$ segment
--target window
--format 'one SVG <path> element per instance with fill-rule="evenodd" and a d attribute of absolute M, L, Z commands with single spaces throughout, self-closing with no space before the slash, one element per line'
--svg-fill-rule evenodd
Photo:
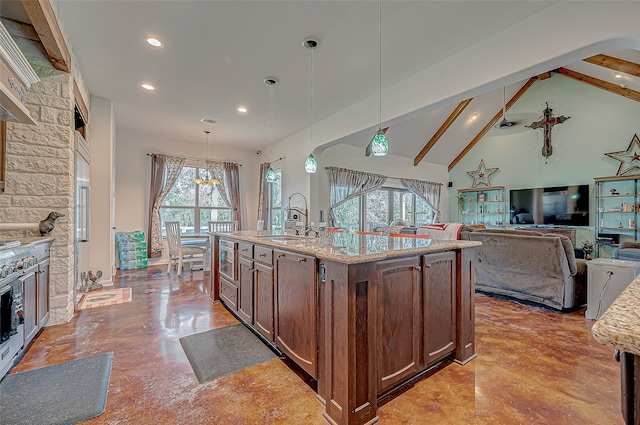
<path fill-rule="evenodd" d="M 365 194 L 359 197 L 352 199 L 337 207 L 333 211 L 337 221 L 340 223 L 340 227 L 354 231 L 358 230 L 371 231 L 380 226 L 387 225 L 398 219 L 405 221 L 408 225 L 415 226 L 433 222 L 433 212 L 424 199 L 415 195 L 406 189 L 390 188 L 383 188 Z"/>
<path fill-rule="evenodd" d="M 166 234 L 164 223 L 168 221 L 180 221 L 181 233 L 185 234 L 204 233 L 208 232 L 208 221 L 232 221 L 232 211 L 224 203 L 221 198 L 216 185 L 209 186 L 195 185 L 192 180 L 201 175 L 209 177 L 208 171 L 204 168 L 189 166 L 184 166 L 181 171 L 173 187 L 164 200 L 160 209 L 163 236 Z"/>
<path fill-rule="evenodd" d="M 271 230 L 278 231 L 282 229 L 282 219 L 281 196 L 281 169 L 275 169 L 276 180 L 270 184 L 270 201 L 269 212 L 270 214 L 269 221 L 271 224 Z"/>

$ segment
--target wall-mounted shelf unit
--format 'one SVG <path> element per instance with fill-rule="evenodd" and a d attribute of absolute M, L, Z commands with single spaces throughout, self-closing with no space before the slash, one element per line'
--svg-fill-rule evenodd
<path fill-rule="evenodd" d="M 489 228 L 505 228 L 506 209 L 505 198 L 505 189 L 501 186 L 494 186 L 481 188 L 463 189 L 458 189 L 458 196 L 464 198 L 464 205 L 458 209 L 458 221 L 462 223 L 471 225 L 476 224 L 482 224 Z"/>

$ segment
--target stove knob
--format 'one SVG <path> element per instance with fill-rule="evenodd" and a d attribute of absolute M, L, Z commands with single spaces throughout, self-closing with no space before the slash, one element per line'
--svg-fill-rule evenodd
<path fill-rule="evenodd" d="M 23 268 L 23 259 L 21 259 L 16 261 L 14 266 L 15 270 L 18 270 Z"/>
<path fill-rule="evenodd" d="M 10 268 L 8 265 L 4 265 L 0 270 L 0 277 L 2 278 L 6 278 L 10 273 Z"/>

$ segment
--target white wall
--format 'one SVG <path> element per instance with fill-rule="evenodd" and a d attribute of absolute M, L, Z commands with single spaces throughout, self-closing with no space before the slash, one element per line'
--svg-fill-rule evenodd
<path fill-rule="evenodd" d="M 147 153 L 160 153 L 185 157 L 204 158 L 205 149 L 204 140 L 195 142 L 166 139 L 153 135 L 136 132 L 128 129 L 118 129 L 116 145 L 116 174 L 115 179 L 116 195 L 115 222 L 117 230 L 125 232 L 141 230 L 147 233 L 148 221 L 148 211 L 151 159 Z M 230 161 L 240 163 L 241 214 L 243 222 L 243 229 L 256 229 L 259 166 L 261 156 L 256 155 L 256 151 L 221 145 L 210 137 L 209 142 L 209 153 L 210 159 Z M 167 257 L 160 259 L 150 260 L 150 263 L 166 262 Z"/>
<path fill-rule="evenodd" d="M 112 192 L 114 153 L 115 130 L 112 101 L 92 95 L 91 100 L 91 124 L 89 128 L 89 135 L 91 155 L 90 180 L 91 190 L 91 223 L 90 260 L 89 269 L 95 271 L 99 270 L 103 272 L 103 276 L 100 281 L 103 285 L 112 283 L 112 271 L 115 260 L 112 230 L 113 225 L 112 208 L 113 197 Z"/>
<path fill-rule="evenodd" d="M 616 175 L 620 162 L 603 154 L 607 152 L 626 150 L 634 135 L 640 132 L 640 103 L 560 75 L 554 75 L 551 79 L 537 81 L 513 106 L 507 113 L 507 119 L 511 115 L 529 114 L 534 116 L 533 120 L 520 123 L 508 130 L 492 129 L 452 170 L 449 178 L 454 184 L 449 193 L 451 221 L 457 221 L 457 210 L 456 199 L 457 189 L 470 187 L 473 180 L 466 172 L 477 168 L 482 158 L 488 168 L 498 167 L 499 171 L 491 177 L 491 184 L 511 189 L 573 184 L 590 184 L 593 190 L 593 178 Z M 547 102 L 553 110 L 553 116 L 564 115 L 572 118 L 553 127 L 551 136 L 553 153 L 546 162 L 542 154 L 543 130 L 523 127 L 540 118 Z M 590 221 L 593 226 L 595 215 L 593 205 L 591 205 Z"/>

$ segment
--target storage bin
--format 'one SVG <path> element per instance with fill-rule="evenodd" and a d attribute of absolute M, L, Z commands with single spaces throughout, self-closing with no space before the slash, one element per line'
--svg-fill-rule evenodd
<path fill-rule="evenodd" d="M 124 250 L 119 252 L 119 256 L 120 260 L 125 260 L 146 259 L 147 257 L 147 251 L 145 250 Z"/>
<path fill-rule="evenodd" d="M 147 249 L 147 242 L 145 241 L 130 241 L 128 242 L 120 242 L 118 243 L 118 247 L 119 251 L 145 250 Z"/>
<path fill-rule="evenodd" d="M 144 269 L 148 267 L 148 261 L 145 257 L 145 259 L 123 260 L 120 261 L 120 270 L 121 270 Z"/>
<path fill-rule="evenodd" d="M 115 236 L 116 242 L 142 241 L 146 240 L 145 239 L 145 235 L 144 232 L 140 231 L 135 231 L 131 232 L 117 232 Z"/>

